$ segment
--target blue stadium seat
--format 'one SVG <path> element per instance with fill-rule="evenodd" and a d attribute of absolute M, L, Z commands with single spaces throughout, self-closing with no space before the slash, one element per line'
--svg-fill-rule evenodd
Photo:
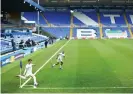
<path fill-rule="evenodd" d="M 133 20 L 133 12 L 126 12 L 126 15 L 128 23 L 133 25 L 133 21 L 131 20 L 131 16 Z"/>
<path fill-rule="evenodd" d="M 1 39 L 0 42 L 1 43 L 0 46 L 1 48 L 0 53 L 3 53 L 1 54 L 12 51 L 13 49 L 11 45 L 11 42 L 7 41 Z"/>
<path fill-rule="evenodd" d="M 47 28 L 43 28 L 43 30 L 57 37 L 57 38 L 69 36 L 70 28 L 68 27 L 69 28 L 65 27 L 66 28 L 62 27 L 45 27 Z"/>
<path fill-rule="evenodd" d="M 45 12 L 44 15 L 48 22 L 54 25 L 70 25 L 70 12 Z"/>
<path fill-rule="evenodd" d="M 37 25 L 38 23 L 38 12 L 24 12 L 23 16 L 29 21 L 35 21 Z M 41 14 L 39 17 L 39 24 L 44 24 L 45 26 L 46 23 Z"/>
<path fill-rule="evenodd" d="M 120 13 L 116 12 L 117 13 L 113 12 L 106 12 L 108 13 L 104 12 L 101 12 L 100 15 L 100 19 L 101 23 L 107 26 L 112 25 L 126 25 L 125 20 L 123 14 L 124 13 Z M 120 17 L 114 17 L 114 22 L 115 23 L 111 22 L 111 17 L 110 19 L 109 15 L 112 16 L 110 15 L 115 15 Z"/>

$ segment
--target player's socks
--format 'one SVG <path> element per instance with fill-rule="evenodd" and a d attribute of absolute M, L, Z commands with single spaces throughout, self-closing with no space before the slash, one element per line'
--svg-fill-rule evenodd
<path fill-rule="evenodd" d="M 36 77 L 34 75 L 32 76 L 34 81 L 34 85 L 36 85 L 37 87 L 38 84 L 36 80 Z"/>
<path fill-rule="evenodd" d="M 38 83 L 34 83 L 34 86 L 38 86 Z"/>
<path fill-rule="evenodd" d="M 32 87 L 37 88 L 35 85 Z"/>
<path fill-rule="evenodd" d="M 61 65 L 60 64 L 60 69 L 63 69 Z"/>
<path fill-rule="evenodd" d="M 37 82 L 33 84 L 35 85 L 32 87 L 37 88 L 38 84 Z"/>
<path fill-rule="evenodd" d="M 59 68 L 61 70 L 64 68 Z"/>
<path fill-rule="evenodd" d="M 54 64 L 51 66 L 54 67 L 56 65 Z"/>

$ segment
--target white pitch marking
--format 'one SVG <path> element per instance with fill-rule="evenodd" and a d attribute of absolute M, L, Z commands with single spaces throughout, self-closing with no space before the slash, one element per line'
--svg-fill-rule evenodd
<path fill-rule="evenodd" d="M 69 43 L 71 39 L 65 43 L 57 52 L 56 51 L 54 55 L 52 55 L 41 67 L 33 74 L 35 75 L 48 63 L 60 50 Z M 29 80 L 30 82 L 31 77 L 25 81 L 20 87 L 21 88 L 27 83 L 28 83 Z"/>
<path fill-rule="evenodd" d="M 33 85 L 23 85 L 28 87 L 31 86 L 35 86 Z"/>
<path fill-rule="evenodd" d="M 24 88 L 27 89 L 45 89 L 43 90 L 48 89 L 52 89 L 50 90 L 55 89 L 55 90 L 60 89 L 112 89 L 115 88 L 113 89 L 117 88 L 115 89 L 124 88 L 128 88 L 126 89 L 131 88 L 132 90 L 133 87 L 63 87 L 65 88 L 61 87 L 54 88 L 50 87 L 52 88 Z"/>

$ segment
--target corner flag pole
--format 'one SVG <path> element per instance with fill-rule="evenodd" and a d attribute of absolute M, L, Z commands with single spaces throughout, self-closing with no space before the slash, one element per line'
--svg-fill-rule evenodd
<path fill-rule="evenodd" d="M 20 59 L 20 74 L 21 76 L 22 71 L 22 61 Z M 20 78 L 20 86 L 21 88 L 21 84 L 22 80 L 21 77 Z"/>
<path fill-rule="evenodd" d="M 20 88 L 21 86 L 21 76 L 20 78 Z M 21 67 L 20 69 L 20 76 L 21 74 Z"/>

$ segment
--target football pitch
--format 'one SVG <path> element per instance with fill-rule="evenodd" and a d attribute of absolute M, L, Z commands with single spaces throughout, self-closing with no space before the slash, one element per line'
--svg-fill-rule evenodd
<path fill-rule="evenodd" d="M 129 93 L 133 93 L 133 40 L 129 39 L 108 39 L 104 40 L 98 39 L 96 40 L 72 40 L 68 41 L 66 40 L 62 40 L 49 47 L 46 49 L 41 49 L 34 53 L 22 59 L 23 64 L 23 68 L 22 70 L 24 71 L 25 64 L 27 63 L 27 59 L 31 58 L 36 66 L 33 67 L 33 72 L 36 73 L 37 80 L 39 84 L 39 86 L 35 89 L 32 87 L 33 83 L 33 79 L 22 80 L 22 85 L 21 83 L 22 88 L 19 88 L 20 83 L 19 79 L 15 77 L 19 72 L 20 68 L 19 67 L 19 61 L 14 62 L 5 66 L 1 68 L 1 89 L 2 93 L 56 93 L 91 93 L 104 93 L 125 93 L 125 92 Z M 56 63 L 56 54 L 61 51 L 65 51 L 66 58 L 64 60 L 63 70 L 59 70 L 59 66 L 54 66 L 56 67 L 52 68 L 52 64 Z"/>

